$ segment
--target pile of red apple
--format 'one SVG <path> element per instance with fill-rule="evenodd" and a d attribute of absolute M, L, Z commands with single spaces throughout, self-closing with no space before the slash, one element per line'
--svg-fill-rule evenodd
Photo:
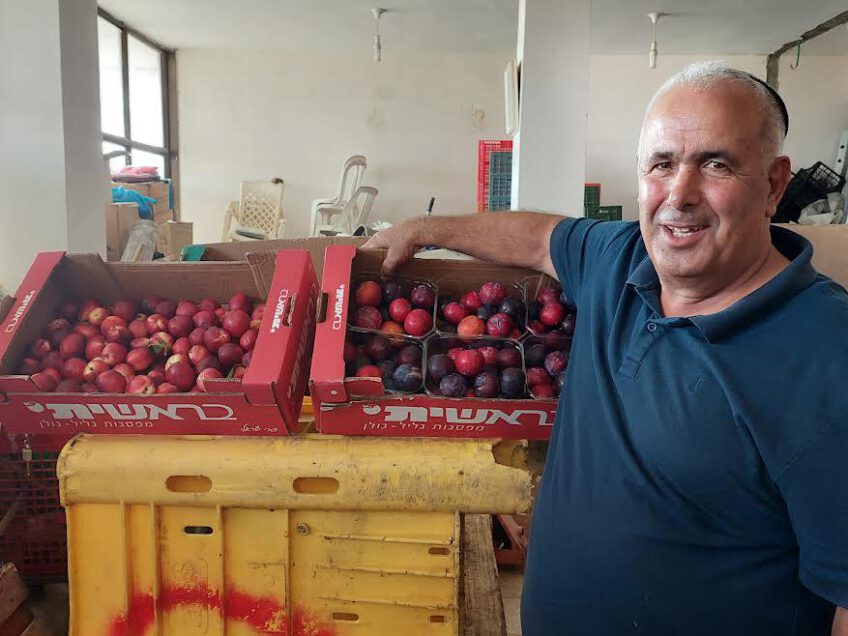
<path fill-rule="evenodd" d="M 570 341 L 567 337 L 553 333 L 543 337 L 531 337 L 523 343 L 527 382 L 531 396 L 542 399 L 548 399 L 559 395 L 566 380 L 566 371 L 570 354 Z"/>
<path fill-rule="evenodd" d="M 522 300 L 509 294 L 510 288 L 502 282 L 486 282 L 477 290 L 471 290 L 464 293 L 457 299 L 449 296 L 441 297 L 439 304 L 439 332 L 443 334 L 456 334 L 463 337 L 488 336 L 492 337 L 518 339 L 523 335 L 526 310 Z"/>
<path fill-rule="evenodd" d="M 355 290 L 351 315 L 351 323 L 353 327 L 391 334 L 401 334 L 420 338 L 425 336 L 433 329 L 433 311 L 435 306 L 436 294 L 432 285 L 425 283 L 416 284 L 407 292 L 400 283 L 393 281 L 380 282 L 369 279 L 358 284 Z"/>
<path fill-rule="evenodd" d="M 526 392 L 521 352 L 517 346 L 508 341 L 482 340 L 467 344 L 457 339 L 433 339 L 428 344 L 429 350 L 425 380 L 428 391 L 435 395 L 447 397 L 505 398 L 511 399 L 524 397 Z"/>
<path fill-rule="evenodd" d="M 576 315 L 574 307 L 566 297 L 565 293 L 550 287 L 545 287 L 539 291 L 535 301 L 528 303 L 528 327 L 531 332 L 538 335 L 553 332 L 560 333 L 570 337 L 574 332 L 576 322 Z"/>
<path fill-rule="evenodd" d="M 215 299 L 206 298 L 197 303 L 190 300 L 176 301 L 150 296 L 139 303 L 133 300 L 120 300 L 108 307 L 95 300 L 87 300 L 80 305 L 67 303 L 60 306 L 56 318 L 49 323 L 41 336 L 29 345 L 28 355 L 20 363 L 19 372 L 29 376 L 40 391 L 154 394 L 207 391 L 205 381 L 223 378 L 241 378 L 249 365 L 264 311 L 264 303 L 255 304 L 245 293 L 234 294 L 225 308 Z"/>
<path fill-rule="evenodd" d="M 398 391 L 406 393 L 413 393 L 421 391 L 423 380 L 421 366 L 423 354 L 421 344 L 413 341 L 379 335 L 356 334 L 355 342 L 345 342 L 344 356 L 346 367 L 346 376 L 351 377 L 370 377 L 381 378 L 385 389 L 389 391 Z"/>

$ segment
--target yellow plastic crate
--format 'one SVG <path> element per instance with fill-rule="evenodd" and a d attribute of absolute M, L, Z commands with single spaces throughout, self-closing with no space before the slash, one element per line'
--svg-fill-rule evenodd
<path fill-rule="evenodd" d="M 530 500 L 530 476 L 524 471 L 497 463 L 490 442 L 427 439 L 339 438 L 315 436 L 284 438 L 204 438 L 81 436 L 69 442 L 58 460 L 60 490 L 68 521 L 71 636 L 166 636 L 275 634 L 291 636 L 416 635 L 459 635 L 460 512 L 512 513 L 526 511 Z"/>

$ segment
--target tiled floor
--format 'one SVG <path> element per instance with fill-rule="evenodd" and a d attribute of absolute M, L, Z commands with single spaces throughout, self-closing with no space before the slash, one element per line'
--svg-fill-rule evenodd
<path fill-rule="evenodd" d="M 523 580 L 523 572 L 520 568 L 512 566 L 500 566 L 499 572 L 501 592 L 503 600 L 507 632 L 507 636 L 521 636 L 520 617 L 520 599 Z"/>

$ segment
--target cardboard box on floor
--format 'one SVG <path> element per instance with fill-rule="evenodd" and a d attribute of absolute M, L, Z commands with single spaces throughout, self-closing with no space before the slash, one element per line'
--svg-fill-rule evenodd
<path fill-rule="evenodd" d="M 119 261 L 126 246 L 131 228 L 139 220 L 138 207 L 136 203 L 113 203 L 106 205 L 106 249 L 108 261 Z"/>
<path fill-rule="evenodd" d="M 170 181 L 156 181 L 158 182 L 135 183 L 129 183 L 113 182 L 112 187 L 123 187 L 127 190 L 137 191 L 141 194 L 155 199 L 156 203 L 152 205 L 153 209 L 153 220 L 157 225 L 175 220 L 174 213 L 171 206 L 170 185 Z"/>
<path fill-rule="evenodd" d="M 848 225 L 826 225 L 816 226 L 793 224 L 780 224 L 806 238 L 814 245 L 813 264 L 819 272 L 831 278 L 844 287 L 848 288 Z"/>
<path fill-rule="evenodd" d="M 183 247 L 191 244 L 193 239 L 193 223 L 168 221 L 157 226 L 157 250 L 165 255 L 168 260 L 178 260 Z"/>

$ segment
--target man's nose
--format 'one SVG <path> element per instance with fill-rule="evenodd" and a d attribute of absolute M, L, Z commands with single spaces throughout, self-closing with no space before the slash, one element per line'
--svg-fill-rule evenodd
<path fill-rule="evenodd" d="M 669 190 L 667 203 L 676 209 L 682 211 L 687 207 L 698 205 L 701 199 L 701 176 L 699 171 L 696 167 L 686 166 L 681 166 L 677 171 L 675 176 L 670 186 Z"/>

